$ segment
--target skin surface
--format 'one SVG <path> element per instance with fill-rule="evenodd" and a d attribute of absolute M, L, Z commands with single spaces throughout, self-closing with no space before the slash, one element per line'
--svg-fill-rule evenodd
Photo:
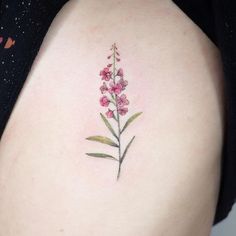
<path fill-rule="evenodd" d="M 220 165 L 224 127 L 224 117 L 223 80 L 219 52 L 213 44 L 195 24 L 170 1 L 138 0 L 119 1 L 115 0 L 75 0 L 69 2 L 58 15 L 54 21 L 46 37 L 8 123 L 0 143 L 0 235 L 11 236 L 56 236 L 60 235 L 81 236 L 206 236 L 210 233 L 219 191 Z M 128 90 L 130 115 L 140 110 L 144 113 L 130 126 L 126 136 L 127 141 L 133 135 L 137 136 L 123 164 L 120 179 L 116 181 L 117 170 L 118 166 L 116 162 L 86 157 L 85 152 L 98 151 L 111 152 L 110 147 L 84 140 L 92 134 L 111 135 L 100 119 L 99 112 L 106 112 L 99 104 L 101 82 L 98 74 L 107 62 L 106 58 L 110 47 L 116 41 L 122 56 L 121 66 L 125 69 L 125 77 L 129 82 Z"/>

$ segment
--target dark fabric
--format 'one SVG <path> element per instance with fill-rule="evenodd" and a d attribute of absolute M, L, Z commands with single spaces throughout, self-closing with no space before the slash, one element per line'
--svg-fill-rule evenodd
<path fill-rule="evenodd" d="M 226 111 L 227 115 L 226 120 L 226 132 L 222 157 L 222 173 L 220 191 L 218 203 L 214 223 L 214 225 L 226 218 L 235 202 L 236 194 L 236 0 L 175 0 L 174 1 L 194 22 L 200 26 L 200 27 L 218 47 L 221 53 L 224 71 L 224 76 L 226 96 Z"/>
<path fill-rule="evenodd" d="M 217 41 L 217 40 L 215 28 L 214 9 L 214 4 L 215 0 L 173 0 L 173 2 L 177 5 L 195 22 L 207 35 L 216 45 Z"/>
<path fill-rule="evenodd" d="M 1 137 L 7 122 L 20 92 L 22 88 L 45 35 L 51 23 L 55 16 L 61 8 L 68 0 L 4 0 L 0 1 L 0 137 Z M 214 224 L 218 223 L 226 217 L 230 211 L 235 200 L 236 192 L 235 177 L 236 173 L 236 76 L 236 5 L 235 0 L 173 0 L 208 36 L 220 49 L 222 56 L 225 78 L 227 103 L 226 107 L 227 115 L 227 124 L 222 157 L 222 174 L 220 192 Z"/>
<path fill-rule="evenodd" d="M 44 37 L 51 23 L 55 16 L 61 8 L 68 0 L 2 0 L 0 7 L 0 83 L 0 137 L 1 137 L 14 105 L 21 90 L 35 58 L 38 52 Z"/>

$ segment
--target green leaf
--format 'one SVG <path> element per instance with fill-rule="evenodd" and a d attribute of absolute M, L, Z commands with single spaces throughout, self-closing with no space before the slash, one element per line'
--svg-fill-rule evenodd
<path fill-rule="evenodd" d="M 134 135 L 133 137 L 130 141 L 126 147 L 124 152 L 122 156 L 120 162 L 121 160 L 121 164 L 122 163 L 126 155 L 128 150 L 132 143 L 135 137 Z"/>
<path fill-rule="evenodd" d="M 142 114 L 142 112 L 137 112 L 139 113 L 136 113 L 128 119 L 123 128 L 121 131 L 121 133 L 128 127 L 130 123 L 134 121 L 136 118 Z"/>
<path fill-rule="evenodd" d="M 118 137 L 115 132 L 111 125 L 104 115 L 101 113 L 100 114 L 102 119 L 107 127 L 116 139 L 118 140 Z"/>
<path fill-rule="evenodd" d="M 117 145 L 114 141 L 109 138 L 102 136 L 93 136 L 86 138 L 87 140 L 99 142 L 105 144 L 116 147 L 119 147 L 118 144 Z"/>
<path fill-rule="evenodd" d="M 100 153 L 86 153 L 86 155 L 93 157 L 101 158 L 105 158 L 114 160 L 118 161 L 116 158 L 108 154 Z"/>

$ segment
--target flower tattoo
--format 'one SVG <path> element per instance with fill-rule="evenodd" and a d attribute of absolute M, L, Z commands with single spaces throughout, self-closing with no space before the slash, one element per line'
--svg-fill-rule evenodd
<path fill-rule="evenodd" d="M 133 142 L 136 136 L 133 136 L 126 146 L 122 153 L 121 141 L 122 135 L 127 128 L 136 118 L 142 114 L 142 112 L 136 113 L 127 119 L 127 120 L 122 127 L 122 119 L 128 112 L 128 106 L 130 103 L 125 93 L 124 92 L 128 84 L 128 81 L 124 79 L 124 72 L 122 68 L 117 69 L 117 64 L 121 61 L 117 46 L 113 44 L 110 50 L 113 52 L 106 58 L 113 61 L 101 70 L 99 75 L 101 76 L 102 84 L 100 88 L 101 94 L 102 94 L 99 100 L 100 105 L 107 108 L 106 114 L 99 113 L 104 123 L 111 133 L 115 139 L 115 141 L 110 138 L 102 136 L 91 136 L 85 139 L 92 141 L 94 141 L 108 145 L 109 145 L 118 149 L 118 157 L 115 157 L 109 154 L 101 153 L 86 153 L 87 156 L 93 157 L 109 159 L 116 161 L 119 163 L 118 167 L 117 180 L 119 179 L 121 171 L 121 166 L 127 154 L 128 150 Z"/>

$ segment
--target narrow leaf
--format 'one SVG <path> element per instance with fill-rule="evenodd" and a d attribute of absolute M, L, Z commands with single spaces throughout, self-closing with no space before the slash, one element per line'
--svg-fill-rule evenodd
<path fill-rule="evenodd" d="M 86 138 L 87 140 L 99 142 L 105 144 L 116 147 L 119 147 L 114 141 L 109 138 L 102 136 L 93 136 Z"/>
<path fill-rule="evenodd" d="M 111 125 L 104 115 L 101 113 L 100 114 L 102 119 L 107 127 L 116 139 L 118 140 L 118 137 L 115 132 Z"/>
<path fill-rule="evenodd" d="M 135 137 L 134 135 L 133 137 L 130 141 L 126 147 L 124 152 L 121 158 L 121 163 L 122 163 L 126 155 L 128 150 L 132 143 Z"/>
<path fill-rule="evenodd" d="M 85 154 L 91 157 L 103 158 L 110 159 L 118 161 L 116 158 L 108 154 L 100 153 L 87 153 Z"/>
<path fill-rule="evenodd" d="M 130 123 L 136 119 L 136 118 L 142 114 L 142 112 L 137 112 L 139 113 L 136 113 L 128 119 L 123 128 L 121 131 L 121 133 L 128 127 Z"/>

